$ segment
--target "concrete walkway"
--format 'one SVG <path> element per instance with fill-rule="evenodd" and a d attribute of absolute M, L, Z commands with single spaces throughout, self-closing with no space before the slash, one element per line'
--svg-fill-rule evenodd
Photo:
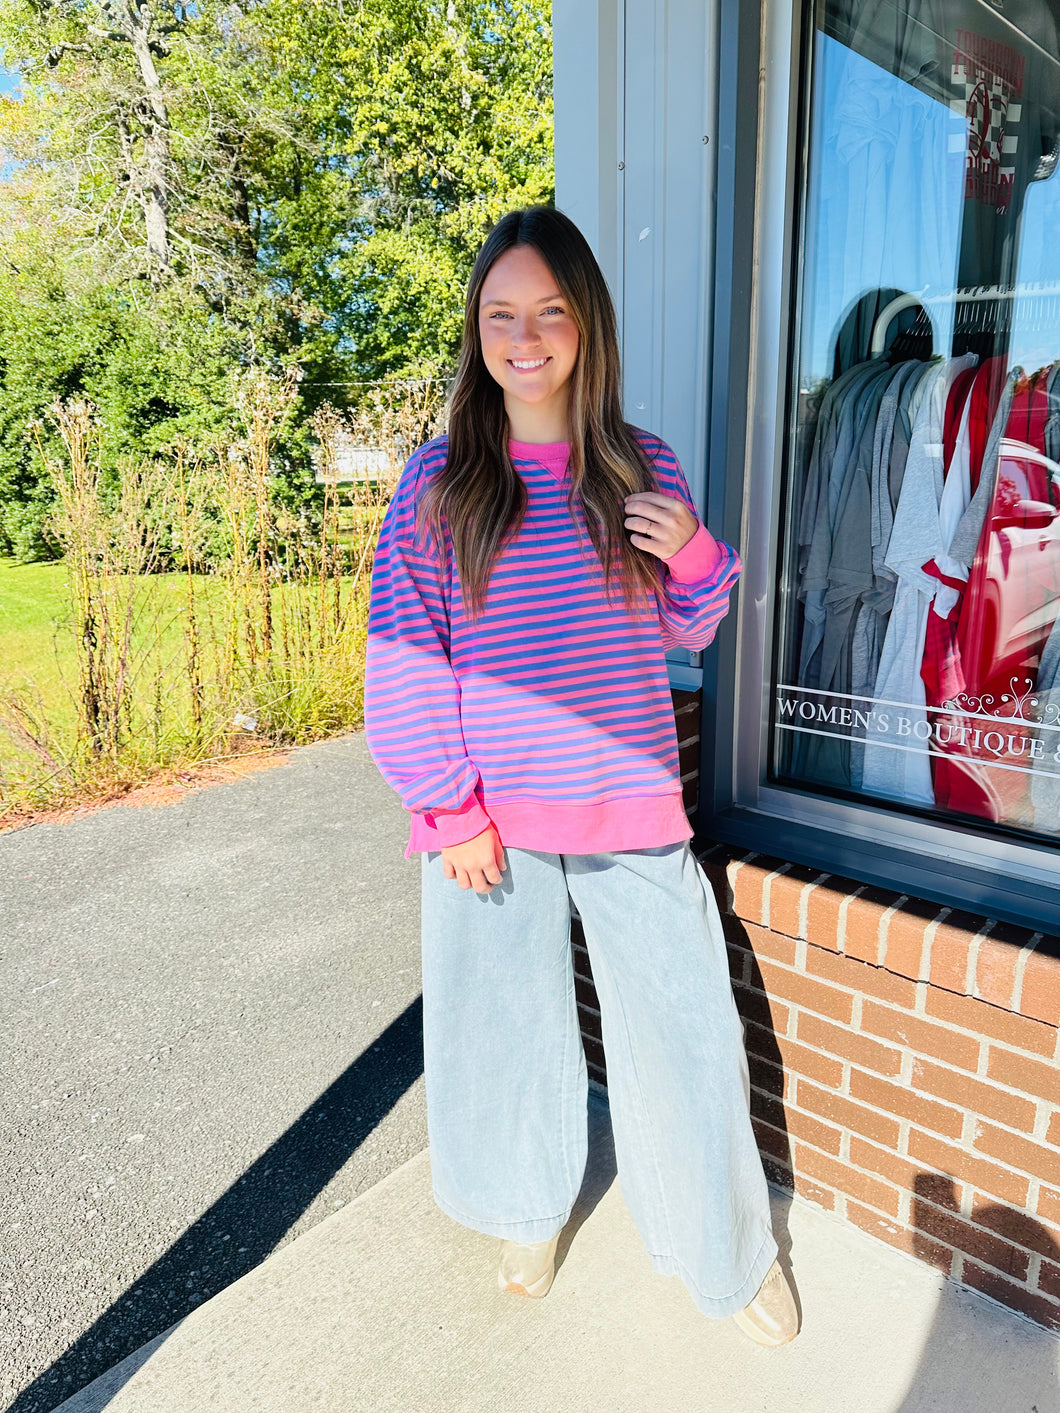
<path fill-rule="evenodd" d="M 560 1247 L 560 1266 L 550 1296 L 539 1302 L 503 1295 L 493 1283 L 498 1242 L 452 1223 L 432 1204 L 428 1152 L 422 1151 L 341 1211 L 323 1220 L 60 1408 L 66 1413 L 441 1413 L 774 1413 L 1060 1413 L 1060 1340 L 976 1294 L 947 1283 L 935 1272 L 803 1202 L 774 1193 L 774 1222 L 784 1260 L 794 1272 L 805 1324 L 796 1342 L 776 1351 L 752 1345 L 731 1321 L 713 1322 L 700 1315 L 679 1280 L 655 1275 L 618 1190 L 605 1103 L 595 1092 L 590 1100 L 591 1148 L 586 1184 Z"/>

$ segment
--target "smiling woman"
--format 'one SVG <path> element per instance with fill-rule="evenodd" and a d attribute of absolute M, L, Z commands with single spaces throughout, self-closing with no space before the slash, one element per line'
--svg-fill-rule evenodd
<path fill-rule="evenodd" d="M 766 1186 L 747 1109 L 748 1075 L 716 904 L 691 851 L 665 654 L 669 646 L 706 647 L 725 611 L 740 560 L 698 522 L 682 471 L 668 446 L 622 419 L 615 315 L 599 266 L 578 227 L 554 209 L 536 207 L 503 216 L 479 251 L 466 296 L 464 341 L 447 436 L 421 446 L 407 463 L 382 527 L 373 577 L 366 674 L 366 730 L 373 756 L 411 815 L 409 851 L 423 855 L 424 1056 L 433 1187 L 436 1203 L 458 1222 L 502 1239 L 497 1281 L 504 1292 L 541 1298 L 552 1284 L 558 1238 L 581 1185 L 586 1156 L 586 1070 L 571 971 L 571 898 L 578 907 L 600 992 L 616 1147 L 623 1190 L 657 1270 L 683 1276 L 701 1310 L 716 1319 L 731 1316 L 759 1343 L 782 1344 L 797 1333 L 796 1307 L 776 1261 Z"/>
<path fill-rule="evenodd" d="M 556 289 L 556 279 L 542 257 L 532 246 L 520 246 L 508 251 L 495 262 L 483 284 L 479 309 L 479 328 L 485 367 L 504 392 L 504 401 L 512 436 L 521 441 L 537 443 L 563 442 L 568 436 L 568 384 L 577 359 L 580 333 L 567 301 Z"/>

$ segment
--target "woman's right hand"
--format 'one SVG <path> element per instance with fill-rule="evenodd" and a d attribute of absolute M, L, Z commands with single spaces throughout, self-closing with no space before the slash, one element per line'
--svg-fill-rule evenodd
<path fill-rule="evenodd" d="M 501 881 L 501 874 L 506 868 L 503 849 L 496 828 L 491 824 L 486 830 L 471 839 L 456 845 L 442 847 L 441 851 L 444 876 L 457 881 L 461 889 L 473 888 L 477 893 L 487 893 Z"/>

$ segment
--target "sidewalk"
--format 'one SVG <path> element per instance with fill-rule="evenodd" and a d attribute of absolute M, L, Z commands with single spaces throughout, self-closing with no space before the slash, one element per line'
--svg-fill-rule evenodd
<path fill-rule="evenodd" d="M 594 1092 L 590 1101 L 590 1163 L 583 1192 L 560 1246 L 560 1264 L 551 1293 L 541 1302 L 503 1295 L 495 1286 L 496 1241 L 454 1224 L 433 1205 L 426 1149 L 345 1208 L 322 1221 L 122 1364 L 61 1405 L 61 1413 L 409 1413 L 847 1413 L 1060 1413 L 1060 1340 L 802 1201 L 774 1192 L 774 1221 L 784 1261 L 793 1271 L 805 1320 L 795 1342 L 776 1351 L 755 1346 L 729 1321 L 711 1322 L 698 1313 L 679 1280 L 654 1274 L 618 1189 L 605 1102 Z"/>

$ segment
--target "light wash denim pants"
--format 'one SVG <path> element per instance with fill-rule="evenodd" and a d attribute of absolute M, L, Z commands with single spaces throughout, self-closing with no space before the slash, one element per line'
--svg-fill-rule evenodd
<path fill-rule="evenodd" d="M 600 1002 L 619 1186 L 657 1271 L 681 1276 L 701 1312 L 725 1318 L 751 1302 L 778 1252 L 771 1228 L 768 1189 L 749 1118 L 749 1079 L 741 1024 L 733 998 L 720 919 L 711 888 L 686 842 L 640 851 L 568 856 L 507 848 L 507 872 L 489 894 L 479 895 L 444 877 L 440 852 L 423 855 L 422 927 L 425 1076 L 431 1172 L 435 1201 L 450 1217 L 477 1231 L 521 1242 L 541 1242 L 561 1231 L 579 1193 L 587 1157 L 587 1077 L 575 996 L 569 937 L 571 898 L 580 914 Z"/>

